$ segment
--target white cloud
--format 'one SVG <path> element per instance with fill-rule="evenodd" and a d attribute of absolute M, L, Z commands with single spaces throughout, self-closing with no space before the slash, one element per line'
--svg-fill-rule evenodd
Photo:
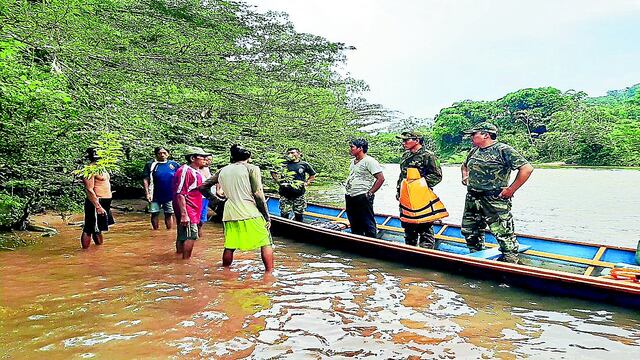
<path fill-rule="evenodd" d="M 574 88 L 598 95 L 608 89 L 620 88 L 640 82 L 640 68 L 636 65 L 640 52 L 633 38 L 640 38 L 640 0 L 494 0 L 402 0 L 396 1 L 334 0 L 312 1 L 278 0 L 254 0 L 249 2 L 258 5 L 260 10 L 274 10 L 287 12 L 298 31 L 313 33 L 354 46 L 358 49 L 348 54 L 347 71 L 371 85 L 371 91 L 367 96 L 370 100 L 411 115 L 432 116 L 442 107 L 466 98 L 493 99 L 523 87 L 556 86 L 564 90 Z"/>

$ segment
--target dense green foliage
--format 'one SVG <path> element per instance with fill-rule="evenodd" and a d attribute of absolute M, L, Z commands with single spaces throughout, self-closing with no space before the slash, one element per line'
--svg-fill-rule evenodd
<path fill-rule="evenodd" d="M 404 149 L 401 142 L 397 137 L 403 130 L 397 130 L 393 132 L 381 132 L 369 137 L 370 145 L 369 154 L 382 163 L 399 163 L 401 159 Z M 424 137 L 424 141 L 423 145 L 432 152 L 436 152 L 436 148 L 430 128 L 422 126 L 412 127 L 410 126 L 405 128 L 419 131 Z"/>
<path fill-rule="evenodd" d="M 22 226 L 30 213 L 48 207 L 65 213 L 78 207 L 84 190 L 75 176 L 96 170 L 82 166 L 84 149 L 91 144 L 103 145 L 113 156 L 105 156 L 114 172 L 113 182 L 120 195 L 140 186 L 143 164 L 151 158 L 154 146 L 165 145 L 179 162 L 185 145 L 200 146 L 214 152 L 214 165 L 226 164 L 228 146 L 238 142 L 253 150 L 255 162 L 266 169 L 279 162 L 286 147 L 298 147 L 322 177 L 341 178 L 347 168 L 347 139 L 364 136 L 370 138 L 370 153 L 383 162 L 398 161 L 403 150 L 395 136 L 401 129 L 419 127 L 426 135 L 426 146 L 450 161 L 459 161 L 469 146 L 459 132 L 480 121 L 492 121 L 502 129 L 500 139 L 517 147 L 532 161 L 562 161 L 584 165 L 640 165 L 640 85 L 598 98 L 586 98 L 584 93 L 547 88 L 519 90 L 495 101 L 462 101 L 442 110 L 433 125 L 409 117 L 397 128 L 370 137 L 357 129 L 399 116 L 378 104 L 370 104 L 358 95 L 367 88 L 363 82 L 339 74 L 349 47 L 314 35 L 296 32 L 284 13 L 257 13 L 242 2 L 219 0 L 0 0 L 0 199 L 0 228 Z M 115 164 L 116 153 L 122 143 L 123 157 Z"/>
<path fill-rule="evenodd" d="M 166 145 L 180 161 L 180 149 L 185 145 L 201 146 L 212 151 L 216 165 L 226 163 L 229 144 L 241 143 L 254 151 L 255 162 L 262 165 L 272 164 L 288 146 L 297 146 L 321 173 L 341 176 L 348 153 L 346 143 L 356 132 L 358 107 L 367 107 L 356 94 L 366 88 L 363 83 L 337 74 L 336 66 L 344 61 L 347 47 L 310 34 L 297 33 L 285 15 L 277 13 L 258 14 L 245 4 L 233 1 L 159 0 L 61 0 L 39 1 L 0 0 L 0 139 L 0 190 L 19 198 L 29 212 L 44 207 L 67 209 L 79 199 L 82 189 L 74 180 L 73 171 L 79 168 L 84 148 L 106 133 L 117 134 L 126 155 L 113 179 L 116 188 L 140 187 L 140 176 L 144 163 L 149 160 L 154 146 Z"/>
<path fill-rule="evenodd" d="M 537 162 L 563 162 L 579 165 L 595 165 L 640 166 L 640 94 L 637 90 L 640 84 L 628 89 L 609 92 L 608 96 L 597 98 L 586 98 L 586 93 L 571 91 L 563 92 L 551 87 L 519 90 L 495 101 L 463 101 L 441 110 L 432 129 L 432 136 L 441 157 L 453 161 L 459 161 L 470 145 L 469 141 L 463 138 L 461 131 L 469 128 L 474 124 L 484 121 L 492 122 L 500 128 L 499 140 L 518 148 L 529 160 Z"/>

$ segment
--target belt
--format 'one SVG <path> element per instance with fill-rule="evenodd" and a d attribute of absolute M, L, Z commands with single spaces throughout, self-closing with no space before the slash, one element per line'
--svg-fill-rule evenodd
<path fill-rule="evenodd" d="M 490 190 L 476 190 L 469 188 L 467 190 L 469 195 L 474 196 L 472 197 L 492 196 L 498 196 L 502 191 L 502 189 Z"/>

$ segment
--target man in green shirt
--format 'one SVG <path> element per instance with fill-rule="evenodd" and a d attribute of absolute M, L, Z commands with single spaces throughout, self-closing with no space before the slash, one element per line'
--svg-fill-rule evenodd
<path fill-rule="evenodd" d="M 463 133 L 470 135 L 473 147 L 470 151 L 461 168 L 462 176 L 462 184 L 467 187 L 467 191 L 461 231 L 465 237 L 467 245 L 472 252 L 479 251 L 484 248 L 484 235 L 483 230 L 488 226 L 499 244 L 502 254 L 501 261 L 518 263 L 518 244 L 514 231 L 513 217 L 511 213 L 511 199 L 516 191 L 527 181 L 532 172 L 533 168 L 525 158 L 510 146 L 496 141 L 498 130 L 496 126 L 487 122 L 483 122 L 476 125 Z M 515 180 L 509 186 L 509 179 L 512 170 L 518 170 Z"/>

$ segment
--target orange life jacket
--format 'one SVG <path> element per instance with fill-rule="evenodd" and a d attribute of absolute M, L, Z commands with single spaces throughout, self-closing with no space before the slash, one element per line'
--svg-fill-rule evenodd
<path fill-rule="evenodd" d="M 400 191 L 400 221 L 407 223 L 430 223 L 448 216 L 449 215 L 444 205 L 439 198 L 428 186 L 425 180 L 416 168 L 407 168 L 407 178 L 402 181 Z"/>

